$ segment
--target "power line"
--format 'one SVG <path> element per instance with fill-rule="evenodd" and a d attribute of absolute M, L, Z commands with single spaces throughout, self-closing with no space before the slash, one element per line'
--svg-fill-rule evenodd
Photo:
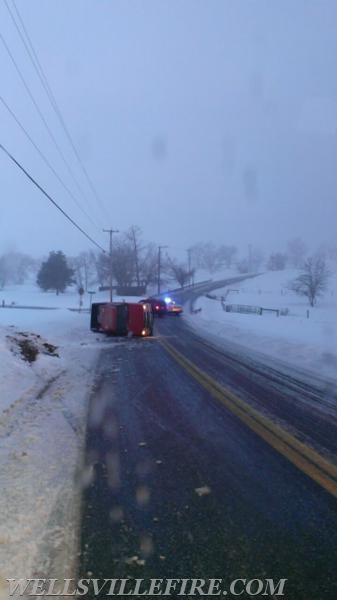
<path fill-rule="evenodd" d="M 31 49 L 29 47 L 18 25 L 14 15 L 7 1 L 8 0 L 3 0 L 10 15 L 14 25 L 21 39 L 30 58 L 34 65 L 40 68 L 40 66 L 36 57 L 34 59 L 34 52 L 31 44 L 30 43 Z M 29 44 L 28 34 L 22 20 L 19 12 L 13 0 L 14 7 L 19 19 L 20 19 L 21 25 L 27 38 Z M 36 60 L 36 65 L 34 64 Z"/>
<path fill-rule="evenodd" d="M 45 190 L 28 172 L 16 158 L 0 143 L 0 148 L 10 159 L 26 176 L 47 198 L 72 224 L 76 228 L 92 243 L 101 250 L 105 253 L 104 248 L 98 243 L 77 224 L 66 212 Z"/>
<path fill-rule="evenodd" d="M 55 112 L 58 118 L 62 128 L 70 144 L 84 175 L 93 194 L 106 214 L 107 216 L 107 210 L 95 187 L 81 158 L 68 128 L 49 82 L 39 59 L 28 32 L 23 19 L 14 0 L 12 2 L 18 19 L 21 25 L 24 35 L 23 35 L 12 11 L 9 6 L 7 0 L 3 0 L 11 17 L 18 33 L 23 43 L 42 85 Z M 26 38 L 25 41 L 24 34 Z"/>
<path fill-rule="evenodd" d="M 0 96 L 0 101 L 4 106 L 12 117 L 31 143 L 45 163 L 49 168 L 63 187 L 71 197 L 74 201 L 78 207 L 83 213 L 97 229 L 99 229 L 98 225 L 94 221 L 81 205 L 77 199 L 53 167 L 47 158 L 40 149 L 34 141 L 28 132 L 13 111 L 9 106 L 2 96 Z"/>
<path fill-rule="evenodd" d="M 67 169 L 79 191 L 81 195 L 85 197 L 85 195 L 73 172 L 73 171 L 65 157 L 56 139 L 47 122 L 34 97 L 14 57 L 6 41 L 1 32 L 0 33 L 0 38 L 24 86 L 27 92 L 47 131 L 55 146 Z"/>

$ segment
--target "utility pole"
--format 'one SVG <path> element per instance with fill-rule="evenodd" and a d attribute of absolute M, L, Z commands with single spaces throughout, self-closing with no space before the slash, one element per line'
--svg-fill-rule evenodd
<path fill-rule="evenodd" d="M 161 264 L 161 250 L 169 247 L 165 245 L 159 245 L 158 248 L 158 277 L 157 286 L 157 290 L 158 296 L 160 293 L 160 282 Z"/>
<path fill-rule="evenodd" d="M 112 303 L 113 296 L 112 295 L 112 286 L 113 274 L 112 253 L 112 234 L 115 233 L 119 233 L 119 230 L 115 230 L 111 229 L 103 229 L 103 232 L 108 233 L 109 233 L 110 238 L 109 247 L 110 265 L 109 272 L 110 295 L 110 303 Z"/>

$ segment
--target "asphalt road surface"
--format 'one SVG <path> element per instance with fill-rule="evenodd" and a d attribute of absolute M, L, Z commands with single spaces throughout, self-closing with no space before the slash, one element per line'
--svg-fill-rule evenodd
<path fill-rule="evenodd" d="M 233 579 L 287 579 L 283 597 L 287 600 L 337 600 L 337 470 L 335 461 L 337 445 L 336 396 L 329 386 L 302 380 L 294 375 L 263 365 L 252 358 L 211 346 L 188 329 L 183 318 L 166 317 L 156 320 L 155 338 L 140 340 L 106 338 L 106 348 L 101 354 L 91 400 L 88 424 L 83 499 L 80 576 L 100 578 L 221 578 L 225 590 Z M 243 593 L 240 598 L 254 597 Z"/>

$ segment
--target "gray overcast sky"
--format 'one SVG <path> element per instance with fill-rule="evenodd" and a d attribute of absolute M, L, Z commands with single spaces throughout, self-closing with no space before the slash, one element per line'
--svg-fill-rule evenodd
<path fill-rule="evenodd" d="M 145 239 L 169 245 L 173 253 L 201 240 L 245 246 L 249 243 L 280 250 L 289 238 L 300 235 L 308 242 L 334 242 L 337 216 L 336 192 L 337 176 L 337 1 L 331 0 L 137 0 L 17 0 L 17 4 L 79 151 L 110 216 L 106 215 L 89 191 L 82 205 L 98 223 L 98 230 L 90 223 L 49 171 L 1 104 L 1 140 L 76 220 L 103 245 L 108 241 L 99 229 L 112 226 L 123 230 L 136 223 L 143 229 Z M 89 245 L 1 153 L 1 200 L 0 251 L 14 248 L 37 255 L 58 248 L 74 254 Z M 51 142 L 0 40 L 1 94 L 75 194 L 76 189 Z M 86 183 L 35 74 L 5 6 L 0 0 L 0 29 L 50 126 L 86 190 Z"/>

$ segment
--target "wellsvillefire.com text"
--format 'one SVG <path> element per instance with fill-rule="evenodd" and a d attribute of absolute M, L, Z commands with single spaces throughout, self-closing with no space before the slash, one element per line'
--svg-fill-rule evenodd
<path fill-rule="evenodd" d="M 284 595 L 284 589 L 287 579 L 281 579 L 277 581 L 270 579 L 237 579 L 229 583 L 221 579 L 172 579 L 165 579 L 66 579 L 62 580 L 56 579 L 7 579 L 10 596 L 38 597 L 42 596 L 53 597 L 72 596 L 77 597 L 89 595 L 94 596 L 147 596 L 223 596 L 234 597 L 243 595 L 254 596 L 268 596 L 272 597 Z"/>

